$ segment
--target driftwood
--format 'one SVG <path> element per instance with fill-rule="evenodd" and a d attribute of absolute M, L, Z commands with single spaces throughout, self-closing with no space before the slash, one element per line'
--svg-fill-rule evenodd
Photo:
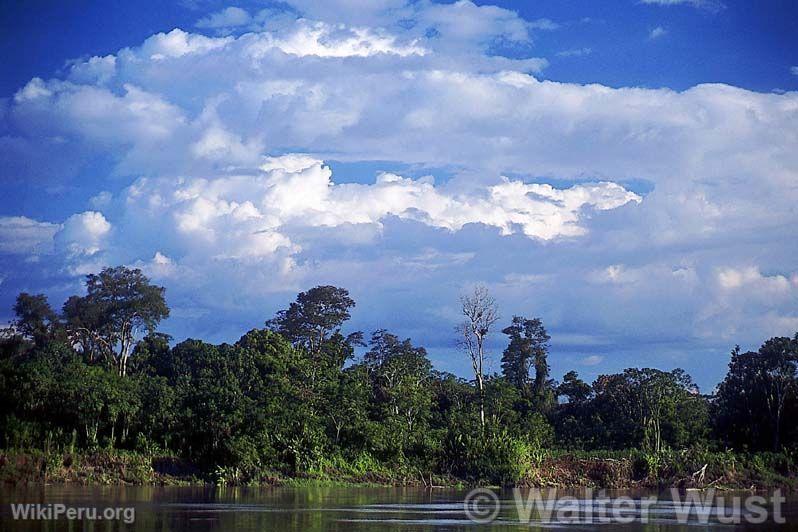
<path fill-rule="evenodd" d="M 703 467 L 694 473 L 693 472 L 692 479 L 695 481 L 700 484 L 703 484 L 705 477 L 706 471 L 708 464 L 705 463 Z"/>
<path fill-rule="evenodd" d="M 423 473 L 420 474 L 423 485 L 427 489 L 443 488 L 446 486 L 439 485 L 435 485 L 433 479 L 432 473 L 430 473 L 430 476 L 429 481 L 428 483 L 423 474 Z"/>

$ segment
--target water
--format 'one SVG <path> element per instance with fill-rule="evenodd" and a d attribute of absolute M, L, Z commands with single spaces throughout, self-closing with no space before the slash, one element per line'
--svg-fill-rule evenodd
<path fill-rule="evenodd" d="M 643 497 L 658 496 L 657 503 L 652 503 L 647 523 L 641 523 L 641 508 L 627 511 L 637 522 L 629 524 L 600 524 L 597 509 L 585 492 L 558 492 L 558 496 L 571 495 L 576 498 L 559 502 L 559 508 L 568 505 L 577 511 L 562 516 L 582 520 L 577 525 L 542 521 L 540 515 L 532 515 L 530 521 L 520 515 L 511 489 L 498 492 L 499 508 L 495 521 L 488 524 L 479 524 L 469 520 L 463 502 L 468 490 L 443 489 L 326 487 L 233 488 L 179 487 L 92 487 L 68 485 L 0 487 L 0 530 L 96 531 L 129 530 L 184 531 L 191 530 L 224 531 L 315 530 L 355 532 L 359 531 L 488 530 L 602 530 L 607 532 L 640 530 L 653 531 L 699 530 L 708 528 L 719 530 L 798 530 L 798 498 L 789 495 L 782 509 L 786 524 L 777 526 L 772 521 L 763 525 L 725 525 L 718 522 L 714 513 L 705 522 L 693 513 L 687 523 L 679 523 L 678 507 L 670 499 L 671 493 L 611 491 L 606 494 L 613 500 L 628 496 L 639 502 Z M 11 503 L 41 503 L 60 504 L 76 509 L 80 507 L 96 508 L 99 515 L 107 508 L 120 508 L 119 520 L 104 521 L 88 520 L 70 521 L 64 518 L 48 521 L 14 520 Z M 494 502 L 487 497 L 475 507 L 479 510 L 491 510 Z M 749 494 L 718 493 L 709 508 L 721 504 L 718 498 Z M 128 521 L 134 511 L 134 523 L 125 524 L 125 517 Z M 727 514 L 735 515 L 729 501 Z M 746 514 L 744 505 L 737 516 Z M 594 524 L 588 521 L 591 510 Z M 529 492 L 521 492 L 525 500 Z"/>

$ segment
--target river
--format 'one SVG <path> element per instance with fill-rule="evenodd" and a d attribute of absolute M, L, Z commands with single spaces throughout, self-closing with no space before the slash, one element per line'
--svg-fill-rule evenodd
<path fill-rule="evenodd" d="M 194 530 L 220 531 L 315 530 L 335 531 L 512 530 L 623 530 L 670 531 L 709 528 L 721 530 L 798 530 L 798 498 L 790 496 L 778 504 L 781 516 L 775 515 L 772 501 L 754 507 L 755 512 L 747 512 L 745 504 L 748 493 L 716 493 L 712 499 L 703 499 L 702 506 L 686 515 L 684 503 L 689 493 L 676 494 L 676 502 L 671 492 L 613 491 L 604 494 L 581 491 L 539 492 L 504 490 L 473 495 L 468 509 L 463 505 L 469 490 L 442 489 L 355 487 L 287 487 L 261 488 L 159 487 L 48 485 L 44 486 L 0 487 L 0 530 L 28 531 L 131 530 L 181 531 Z M 746 523 L 766 510 L 769 518 L 764 524 Z M 739 509 L 734 507 L 734 496 L 741 496 Z M 47 509 L 61 514 L 48 519 Z M 705 498 L 705 492 L 692 492 L 695 497 Z M 26 509 L 30 512 L 24 520 L 19 512 Z M 615 523 L 601 522 L 614 515 Z M 732 524 L 722 524 L 724 514 Z M 777 526 L 773 517 L 786 522 Z M 70 510 L 74 519 L 66 518 Z M 474 520 L 491 520 L 482 524 Z"/>

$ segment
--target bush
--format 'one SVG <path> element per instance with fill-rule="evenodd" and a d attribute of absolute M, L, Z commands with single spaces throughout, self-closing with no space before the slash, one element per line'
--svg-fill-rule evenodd
<path fill-rule="evenodd" d="M 544 451 L 537 441 L 511 435 L 505 428 L 489 428 L 482 432 L 460 432 L 450 431 L 444 445 L 444 455 L 448 457 L 450 471 L 460 477 L 473 482 L 487 482 L 495 484 L 513 484 L 529 476 L 531 469 L 542 461 Z"/>

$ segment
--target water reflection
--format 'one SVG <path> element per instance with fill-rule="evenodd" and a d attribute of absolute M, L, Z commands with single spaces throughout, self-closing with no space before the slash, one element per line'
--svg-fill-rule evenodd
<path fill-rule="evenodd" d="M 706 525 L 692 519 L 689 525 L 677 521 L 677 510 L 668 493 L 634 492 L 607 492 L 608 497 L 630 496 L 638 499 L 656 494 L 660 499 L 651 509 L 649 523 L 615 524 L 560 524 L 543 522 L 534 514 L 530 523 L 520 522 L 512 491 L 499 491 L 500 509 L 496 520 L 492 524 L 481 525 L 470 522 L 462 504 L 467 490 L 428 490 L 411 488 L 291 487 L 269 488 L 147 487 L 92 487 L 56 486 L 1 487 L 0 530 L 97 531 L 132 530 L 177 531 L 196 530 L 220 531 L 235 530 L 253 531 L 270 530 L 338 530 L 350 532 L 372 530 L 387 532 L 394 530 L 545 530 L 566 528 L 570 530 L 639 530 L 652 531 L 697 530 L 696 526 L 740 530 L 772 530 L 776 525 L 723 525 L 716 522 Z M 74 507 L 135 507 L 135 522 L 129 525 L 119 521 L 53 521 L 13 520 L 10 503 L 58 503 Z M 789 497 L 784 512 L 787 523 L 777 528 L 783 530 L 798 530 L 798 499 Z M 590 500 L 580 499 L 578 513 L 583 518 L 590 510 Z M 585 492 L 559 492 L 560 496 L 569 494 L 578 497 Z"/>

